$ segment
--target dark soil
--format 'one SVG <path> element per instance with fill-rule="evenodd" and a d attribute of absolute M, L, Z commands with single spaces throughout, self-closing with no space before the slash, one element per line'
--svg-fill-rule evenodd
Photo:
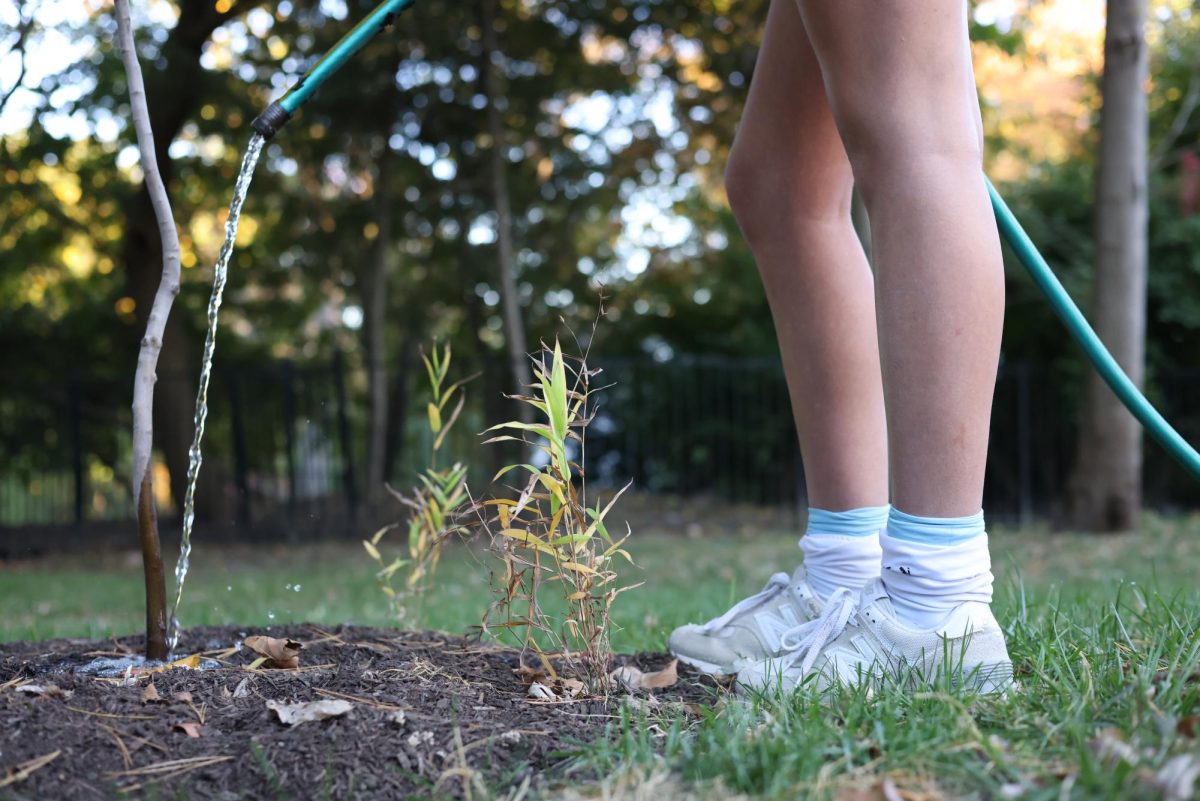
<path fill-rule="evenodd" d="M 626 696 L 553 702 L 532 700 L 514 670 L 520 663 L 519 653 L 449 635 L 351 627 L 286 626 L 265 633 L 304 642 L 299 670 L 247 670 L 255 654 L 228 650 L 250 632 L 230 628 L 198 628 L 185 633 L 179 652 L 215 655 L 225 666 L 207 670 L 174 669 L 135 679 L 98 679 L 74 671 L 97 656 L 122 656 L 140 649 L 140 638 L 103 642 L 68 640 L 0 644 L 0 799 L 100 799 L 137 797 L 203 799 L 389 799 L 461 797 L 466 781 L 499 794 L 528 780 L 534 788 L 554 782 L 592 743 L 603 737 Z M 343 716 L 286 727 L 266 702 L 349 700 L 354 708 Z M 710 681 L 681 666 L 677 685 L 654 693 L 658 702 L 712 703 L 720 690 Z M 670 660 L 663 654 L 618 657 L 617 663 L 656 671 Z M 143 700 L 150 680 L 162 701 Z M 20 689 L 31 684 L 43 687 L 43 695 Z M 190 702 L 172 698 L 190 692 Z"/>

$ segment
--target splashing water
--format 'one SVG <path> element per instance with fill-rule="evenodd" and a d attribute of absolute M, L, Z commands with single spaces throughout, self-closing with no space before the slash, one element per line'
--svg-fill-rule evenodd
<path fill-rule="evenodd" d="M 215 268 L 214 281 L 207 314 L 208 325 L 203 354 L 194 422 L 195 430 L 189 454 L 189 464 L 184 502 L 183 523 L 180 554 L 175 568 L 176 597 L 171 615 L 168 638 L 169 649 L 174 652 L 180 636 L 179 609 L 191 551 L 191 536 L 194 520 L 194 497 L 197 480 L 202 461 L 201 445 L 208 411 L 207 398 L 211 374 L 219 312 L 228 275 L 228 266 L 233 252 L 242 207 L 265 141 L 257 132 L 251 137 L 237 178 L 225 228 L 225 237 Z"/>

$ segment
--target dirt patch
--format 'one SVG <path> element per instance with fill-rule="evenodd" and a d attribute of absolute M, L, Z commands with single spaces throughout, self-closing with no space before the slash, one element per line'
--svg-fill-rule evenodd
<path fill-rule="evenodd" d="M 103 799 L 119 797 L 376 799 L 460 797 L 466 783 L 480 782 L 496 793 L 528 782 L 534 787 L 556 780 L 589 744 L 603 737 L 625 698 L 585 698 L 562 702 L 533 701 L 516 675 L 519 653 L 450 635 L 352 627 L 323 628 L 302 625 L 271 628 L 269 635 L 299 640 L 305 644 L 300 670 L 248 670 L 256 655 L 228 650 L 250 632 L 227 627 L 186 631 L 180 653 L 207 653 L 222 660 L 221 668 L 206 670 L 173 669 L 133 681 L 96 679 L 75 669 L 98 656 L 120 656 L 141 646 L 140 637 L 103 642 L 68 640 L 0 644 L 0 799 Z M 722 692 L 712 681 L 681 666 L 677 685 L 654 691 L 657 701 L 708 704 Z M 324 708 L 334 716 L 289 726 L 281 722 L 280 704 L 335 701 Z M 663 653 L 620 657 L 616 662 L 656 671 L 670 660 Z"/>

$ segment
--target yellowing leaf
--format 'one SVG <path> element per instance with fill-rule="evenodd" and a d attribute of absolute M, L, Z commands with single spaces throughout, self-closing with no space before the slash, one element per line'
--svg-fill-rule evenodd
<path fill-rule="evenodd" d="M 249 650 L 267 659 L 262 665 L 267 668 L 284 669 L 298 669 L 299 653 L 303 647 L 302 643 L 293 640 L 257 635 L 244 638 L 243 643 Z"/>
<path fill-rule="evenodd" d="M 440 411 L 434 403 L 431 402 L 427 404 L 427 412 L 431 431 L 436 435 L 441 429 L 441 416 Z"/>
<path fill-rule="evenodd" d="M 619 667 L 610 674 L 610 678 L 628 690 L 659 689 L 673 686 L 678 681 L 677 668 L 677 660 L 672 660 L 669 664 L 659 671 L 646 673 L 631 665 Z"/>
<path fill-rule="evenodd" d="M 375 545 L 371 540 L 364 540 L 363 544 L 366 550 L 373 559 L 377 561 L 382 561 L 382 557 L 381 554 Z"/>

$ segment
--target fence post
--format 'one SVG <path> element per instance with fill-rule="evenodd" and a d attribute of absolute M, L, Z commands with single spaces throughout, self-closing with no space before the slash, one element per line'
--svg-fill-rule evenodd
<path fill-rule="evenodd" d="M 294 435 L 296 411 L 296 403 L 292 362 L 288 360 L 283 362 L 282 368 L 284 383 L 284 414 L 286 461 L 288 488 L 288 508 L 289 516 L 294 515 L 296 503 L 296 469 L 294 447 Z M 289 527 L 289 531 L 294 535 L 294 527 Z"/>
<path fill-rule="evenodd" d="M 243 413 L 237 371 L 231 371 L 225 374 L 231 411 L 231 431 L 234 460 L 235 479 L 238 495 L 238 521 L 245 526 L 250 526 L 250 513 L 248 479 L 248 464 Z"/>
<path fill-rule="evenodd" d="M 333 364 L 333 376 L 335 385 L 337 422 L 343 460 L 343 477 L 344 490 L 349 506 L 350 519 L 354 520 L 357 508 L 357 498 L 355 482 L 354 463 L 346 406 L 345 378 L 344 373 L 345 366 L 342 351 L 339 349 L 334 351 Z"/>
<path fill-rule="evenodd" d="M 72 453 L 72 463 L 74 479 L 74 526 L 81 526 L 84 521 L 85 476 L 84 475 L 81 410 L 81 381 L 78 371 L 73 371 L 69 383 L 69 399 L 71 423 Z"/>
<path fill-rule="evenodd" d="M 1017 407 L 1018 486 L 1019 496 L 1019 519 L 1022 526 L 1029 526 L 1033 520 L 1032 460 L 1031 379 L 1031 365 L 1023 361 L 1015 368 Z"/>

